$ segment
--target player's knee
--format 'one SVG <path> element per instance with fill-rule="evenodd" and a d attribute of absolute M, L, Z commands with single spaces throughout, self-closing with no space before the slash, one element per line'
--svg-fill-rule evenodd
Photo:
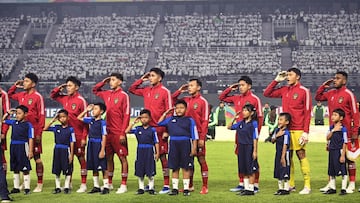
<path fill-rule="evenodd" d="M 296 153 L 299 160 L 304 159 L 306 157 L 305 150 L 301 149 L 302 150 L 297 150 Z"/>

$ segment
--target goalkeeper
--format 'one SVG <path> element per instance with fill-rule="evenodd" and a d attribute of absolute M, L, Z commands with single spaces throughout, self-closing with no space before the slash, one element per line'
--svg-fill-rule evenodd
<path fill-rule="evenodd" d="M 267 87 L 264 92 L 264 96 L 274 98 L 282 98 L 282 111 L 290 114 L 293 119 L 290 128 L 290 157 L 291 161 L 290 176 L 290 191 L 295 191 L 294 170 L 293 158 L 294 150 L 300 162 L 301 169 L 304 179 L 304 188 L 298 194 L 311 194 L 310 175 L 310 169 L 309 162 L 306 156 L 305 149 L 306 144 L 308 141 L 309 125 L 310 125 L 312 101 L 309 89 L 308 89 L 301 85 L 300 81 L 301 77 L 301 73 L 299 69 L 295 68 L 291 68 L 286 71 L 281 71 L 276 77 Z M 288 85 L 280 87 L 275 87 L 281 82 L 286 80 Z"/>

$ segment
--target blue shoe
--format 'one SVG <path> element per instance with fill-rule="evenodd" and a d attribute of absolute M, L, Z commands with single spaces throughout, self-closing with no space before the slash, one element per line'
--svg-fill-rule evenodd
<path fill-rule="evenodd" d="M 231 188 L 230 191 L 233 192 L 239 192 L 244 190 L 244 186 L 238 185 L 234 188 Z"/>
<path fill-rule="evenodd" d="M 163 187 L 163 188 L 160 192 L 159 190 L 159 194 L 168 194 L 170 192 L 170 188 L 168 187 Z"/>
<path fill-rule="evenodd" d="M 260 191 L 258 187 L 254 187 L 254 193 L 258 193 Z"/>

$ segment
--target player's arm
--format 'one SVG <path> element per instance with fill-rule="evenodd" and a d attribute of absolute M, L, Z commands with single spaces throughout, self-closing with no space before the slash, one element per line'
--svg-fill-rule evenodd
<path fill-rule="evenodd" d="M 101 149 L 99 153 L 99 157 L 100 159 L 105 158 L 105 151 L 107 136 L 106 125 L 106 121 L 102 120 L 102 136 Z"/>
<path fill-rule="evenodd" d="M 95 95 L 103 99 L 104 101 L 105 99 L 105 90 L 101 89 L 108 83 L 109 83 L 110 79 L 110 77 L 105 78 L 103 81 L 102 81 L 98 83 L 94 86 L 92 90 Z"/>
<path fill-rule="evenodd" d="M 256 160 L 257 159 L 258 149 L 258 139 L 259 135 L 258 130 L 258 125 L 257 121 L 253 121 L 254 130 L 253 135 L 253 160 Z"/>
<path fill-rule="evenodd" d="M 123 108 L 120 110 L 123 112 L 123 116 L 120 131 L 121 129 L 120 136 L 120 142 L 124 144 L 125 142 L 126 144 L 126 136 L 125 129 L 128 127 L 130 119 L 130 104 L 129 97 L 125 92 L 124 94 L 124 102 L 122 106 L 119 108 Z"/>
<path fill-rule="evenodd" d="M 174 107 L 172 107 L 170 108 L 164 112 L 161 116 L 158 121 L 158 125 L 164 126 L 167 124 L 160 125 L 164 122 L 161 121 L 165 121 L 164 120 L 167 116 L 168 114 L 174 110 Z"/>
<path fill-rule="evenodd" d="M 155 156 L 155 160 L 158 161 L 160 156 L 160 151 L 159 142 L 156 130 L 154 129 L 156 128 L 152 128 L 153 134 L 153 138 L 155 145 L 155 151 L 156 149 Z"/>
<path fill-rule="evenodd" d="M 66 84 L 62 84 L 59 86 L 54 88 L 50 93 L 50 98 L 62 104 L 63 102 L 63 98 L 67 95 L 65 95 L 61 93 L 66 86 Z"/>
<path fill-rule="evenodd" d="M 130 122 L 130 126 L 129 124 L 125 131 L 126 134 L 130 134 L 128 133 L 132 134 L 136 132 L 136 128 L 133 128 L 134 124 L 135 125 L 140 121 L 141 117 L 139 115 L 131 124 Z"/>
<path fill-rule="evenodd" d="M 330 79 L 326 81 L 317 89 L 315 97 L 316 102 L 317 101 L 326 101 L 328 100 L 328 96 L 329 92 L 326 92 L 326 89 L 330 87 L 330 85 L 333 81 L 333 79 Z"/>
<path fill-rule="evenodd" d="M 240 84 L 236 83 L 231 85 L 223 91 L 221 93 L 219 96 L 219 100 L 222 101 L 229 103 L 234 103 L 234 98 L 236 97 L 228 95 L 233 91 L 235 91 L 238 87 L 238 85 Z"/>
<path fill-rule="evenodd" d="M 283 93 L 283 89 L 286 87 L 282 87 L 276 88 L 276 87 L 279 83 L 275 80 L 271 82 L 266 88 L 263 94 L 265 97 L 276 98 L 281 98 Z"/>
<path fill-rule="evenodd" d="M 264 121 L 263 110 L 262 112 L 262 107 L 260 99 L 256 96 L 254 98 L 256 102 L 255 105 L 256 111 L 257 109 L 258 121 L 257 119 L 258 123 L 258 128 L 259 134 Z"/>
<path fill-rule="evenodd" d="M 86 144 L 86 140 L 88 135 L 89 128 L 89 125 L 83 125 L 81 139 L 81 145 L 83 148 Z M 81 112 L 85 111 L 88 105 L 87 104 L 86 100 L 82 97 L 81 98 L 79 101 L 79 109 Z M 84 114 L 87 116 L 88 116 L 88 114 Z"/>
<path fill-rule="evenodd" d="M 32 124 L 28 122 L 29 127 L 28 130 L 28 137 L 29 149 L 28 158 L 29 160 L 33 158 L 33 143 L 34 133 L 34 129 L 32 125 L 30 125 Z"/>
<path fill-rule="evenodd" d="M 359 112 L 357 106 L 357 102 L 354 94 L 352 93 L 349 94 L 350 98 L 350 107 L 351 111 L 350 116 L 352 118 L 353 124 L 352 129 L 350 129 L 348 130 L 352 132 L 349 132 L 353 140 L 354 139 L 358 139 L 359 120 Z"/>
<path fill-rule="evenodd" d="M 347 134 L 347 130 L 344 126 L 342 129 L 343 137 L 343 141 L 344 141 L 341 152 L 340 163 L 345 163 L 346 157 L 345 159 L 345 155 L 347 147 L 348 140 L 346 139 L 348 139 L 347 136 L 348 138 Z"/>
<path fill-rule="evenodd" d="M 187 92 L 188 88 L 188 84 L 183 84 L 182 86 L 171 95 L 173 103 L 174 103 L 178 100 L 181 100 L 178 98 L 180 95 L 181 94 Z"/>
<path fill-rule="evenodd" d="M 148 73 L 144 74 L 141 78 L 137 80 L 132 84 L 131 85 L 129 88 L 129 92 L 135 95 L 139 96 L 143 96 L 144 94 L 144 92 L 145 88 L 139 87 L 144 83 L 142 82 L 147 81 L 150 74 L 149 71 Z"/>
<path fill-rule="evenodd" d="M 14 109 L 10 109 L 3 115 L 2 119 L 2 123 L 4 123 L 8 125 L 12 125 L 13 124 L 13 120 L 6 119 L 8 118 L 10 114 L 12 114 L 16 113 L 16 109 L 12 108 Z"/>
<path fill-rule="evenodd" d="M 51 129 L 49 129 L 51 125 L 55 122 L 56 122 L 56 121 L 58 118 L 58 114 L 55 114 L 55 115 L 51 120 L 49 123 L 46 123 L 43 129 L 45 131 L 54 131 Z"/>
<path fill-rule="evenodd" d="M 189 118 L 191 122 L 190 127 L 191 136 L 192 142 L 192 147 L 190 156 L 195 156 L 197 153 L 197 149 L 199 137 L 197 127 L 195 121 L 191 118 Z"/>
<path fill-rule="evenodd" d="M 309 133 L 309 129 L 311 120 L 311 116 L 312 100 L 311 95 L 309 90 L 307 88 L 305 91 L 304 104 L 305 104 L 304 115 L 304 132 L 308 134 Z"/>
<path fill-rule="evenodd" d="M 281 165 L 284 167 L 286 167 L 286 159 L 285 159 L 288 146 L 289 142 L 289 136 L 288 134 L 284 134 L 284 142 L 282 150 L 281 161 Z"/>
<path fill-rule="evenodd" d="M 75 144 L 74 144 L 76 141 L 74 129 L 71 126 L 70 130 L 71 134 L 70 139 L 70 150 L 69 159 L 69 163 L 70 165 L 73 161 Z"/>
<path fill-rule="evenodd" d="M 23 86 L 22 87 L 23 81 L 21 80 L 17 80 L 19 81 L 16 81 L 14 85 L 13 85 L 9 88 L 8 93 L 9 98 L 13 99 L 14 100 L 19 101 L 20 97 L 19 99 L 19 93 L 16 93 L 17 88 L 22 88 Z"/>
<path fill-rule="evenodd" d="M 240 122 L 236 123 L 235 122 L 239 117 L 239 116 L 241 113 L 241 111 L 238 112 L 237 111 L 234 117 L 231 122 L 227 124 L 227 129 L 232 130 L 234 130 L 239 126 Z"/>
<path fill-rule="evenodd" d="M 85 117 L 88 113 L 89 112 L 93 109 L 94 105 L 93 104 L 89 104 L 84 111 L 83 111 L 78 115 L 77 119 L 84 122 L 84 119 Z"/>
<path fill-rule="evenodd" d="M 201 128 L 201 132 L 202 132 L 199 136 L 198 145 L 199 147 L 203 147 L 205 143 L 206 137 L 208 131 L 209 115 L 209 106 L 207 101 L 205 99 L 204 102 L 201 111 L 202 109 L 200 120 L 201 123 L 199 127 Z"/>

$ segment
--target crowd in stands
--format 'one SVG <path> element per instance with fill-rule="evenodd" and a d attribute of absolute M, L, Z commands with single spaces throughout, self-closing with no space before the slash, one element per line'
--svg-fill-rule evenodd
<path fill-rule="evenodd" d="M 2 17 L 4 18 L 0 18 L 0 49 L 4 49 L 15 48 L 15 44 L 13 42 L 15 38 L 17 29 L 18 29 L 20 24 L 20 20 L 19 18 L 7 17 Z"/>
<path fill-rule="evenodd" d="M 358 46 L 360 45 L 360 14 L 355 12 L 350 14 L 346 13 L 343 9 L 339 13 L 335 14 L 307 14 L 304 16 L 304 20 L 308 25 L 308 31 L 309 35 L 308 40 L 305 40 L 304 45 L 313 46 L 333 46 L 337 45 Z"/>
<path fill-rule="evenodd" d="M 70 75 L 74 75 L 81 79 L 89 79 L 97 77 L 104 77 L 109 75 L 112 73 L 121 71 L 126 77 L 136 77 L 144 74 L 147 63 L 148 53 L 144 52 L 140 52 L 132 53 L 128 52 L 126 53 L 87 53 L 83 54 L 75 53 L 66 53 L 62 54 L 50 53 L 44 53 L 28 54 L 24 61 L 24 66 L 19 76 L 21 79 L 27 72 L 35 72 L 43 81 L 55 81 L 69 76 Z"/>
<path fill-rule="evenodd" d="M 154 39 L 154 33 L 156 25 L 159 21 L 159 17 L 141 16 L 138 17 L 118 16 L 114 14 L 111 16 L 83 17 L 65 17 L 56 34 L 56 39 L 51 45 L 55 48 L 105 48 L 126 47 L 130 48 L 147 47 L 151 47 Z"/>
<path fill-rule="evenodd" d="M 163 40 L 163 47 L 205 47 L 228 46 L 233 47 L 257 45 L 261 39 L 262 21 L 260 14 L 232 15 L 223 15 L 197 15 L 175 16 L 164 16 L 165 26 L 165 34 Z"/>
<path fill-rule="evenodd" d="M 282 68 L 280 67 L 281 53 L 279 49 L 274 51 L 265 51 L 257 52 L 253 51 L 243 52 L 198 52 L 194 53 L 184 52 L 158 52 L 157 67 L 161 68 L 167 75 L 197 77 L 214 77 L 225 74 L 239 74 L 262 73 L 273 73 L 278 71 Z"/>
<path fill-rule="evenodd" d="M 292 52 L 292 59 L 295 65 L 299 68 L 305 73 L 328 74 L 332 74 L 339 70 L 344 70 L 349 73 L 359 73 L 360 61 L 360 54 L 359 50 L 331 51 L 320 51 L 316 50 L 312 51 L 298 50 Z"/>
<path fill-rule="evenodd" d="M 18 56 L 18 54 L 12 53 L 1 53 L 0 56 L 0 71 L 3 77 L 5 77 L 9 76 L 9 75 L 15 66 L 17 62 Z"/>

